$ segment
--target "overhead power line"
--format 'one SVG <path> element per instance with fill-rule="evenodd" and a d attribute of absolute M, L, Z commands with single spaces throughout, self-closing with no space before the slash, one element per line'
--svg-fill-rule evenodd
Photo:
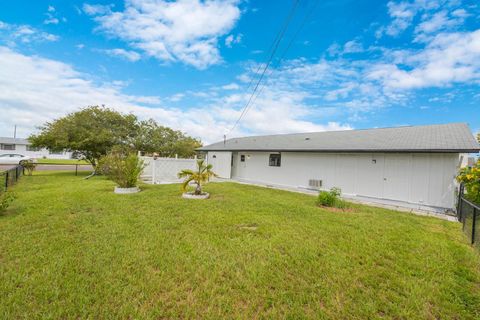
<path fill-rule="evenodd" d="M 281 62 L 285 57 L 288 51 L 302 30 L 306 23 L 310 18 L 314 12 L 316 8 L 320 2 L 320 0 L 317 0 L 305 16 L 296 32 L 290 40 L 287 46 L 283 52 L 282 53 L 278 61 L 277 65 L 278 67 L 281 63 Z M 251 105 L 250 105 L 249 109 L 253 106 L 256 100 L 261 94 L 266 85 L 271 78 L 270 78 L 273 73 L 274 73 L 275 69 L 273 69 L 267 76 L 268 80 L 262 84 L 262 86 L 255 97 L 254 98 Z M 249 112 L 248 111 L 247 109 L 245 113 Z"/>
<path fill-rule="evenodd" d="M 272 51 L 279 40 L 281 34 L 286 31 L 288 25 L 293 17 L 295 9 L 299 2 L 299 0 L 296 0 L 296 1 L 292 3 L 292 7 L 289 12 L 286 19 L 285 20 L 282 27 L 281 28 L 277 33 L 270 46 L 266 54 L 267 58 L 271 56 L 272 55 Z M 256 78 L 256 76 L 260 74 L 261 67 L 266 65 L 263 63 L 259 63 L 258 67 L 251 79 L 246 89 L 246 91 L 248 91 Z"/>
<path fill-rule="evenodd" d="M 230 132 L 235 129 L 238 124 L 246 113 L 246 109 L 247 110 L 252 100 L 255 95 L 262 80 L 276 53 L 288 27 L 294 15 L 295 11 L 299 4 L 299 0 L 296 0 L 293 5 L 287 18 L 283 26 L 280 31 L 275 38 L 273 44 L 273 48 L 268 60 L 264 67 L 248 100 L 243 109 L 241 114 L 232 127 L 229 131 Z"/>

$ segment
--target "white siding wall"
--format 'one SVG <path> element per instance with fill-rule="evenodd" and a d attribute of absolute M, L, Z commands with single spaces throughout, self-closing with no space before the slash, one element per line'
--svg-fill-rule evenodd
<path fill-rule="evenodd" d="M 339 154 L 282 152 L 281 167 L 272 167 L 268 166 L 269 152 L 234 152 L 233 157 L 232 178 L 258 183 L 294 188 L 308 188 L 308 179 L 318 179 L 323 181 L 323 189 L 327 190 L 333 187 L 341 187 L 343 195 L 352 197 L 388 200 L 394 202 L 412 204 L 416 207 L 454 208 L 455 177 L 459 163 L 459 154 L 405 154 L 375 153 Z M 241 154 L 245 155 L 245 162 L 240 162 Z M 225 164 L 230 163 L 230 159 L 225 159 Z"/>
<path fill-rule="evenodd" d="M 208 164 L 212 164 L 213 168 L 212 170 L 221 178 L 231 179 L 231 170 L 232 152 L 209 152 L 207 156 L 207 160 Z"/>

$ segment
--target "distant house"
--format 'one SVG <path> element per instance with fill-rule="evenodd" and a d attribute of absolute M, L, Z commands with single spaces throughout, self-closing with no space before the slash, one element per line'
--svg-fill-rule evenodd
<path fill-rule="evenodd" d="M 198 150 L 206 153 L 207 160 L 221 177 L 251 183 L 304 190 L 328 190 L 333 187 L 341 188 L 343 196 L 365 201 L 416 209 L 440 212 L 453 209 L 455 205 L 456 175 L 461 164 L 466 162 L 469 153 L 477 153 L 480 148 L 466 123 L 454 123 L 453 124 L 326 132 L 257 136 L 230 139 L 202 147 Z"/>
<path fill-rule="evenodd" d="M 35 148 L 31 146 L 29 141 L 25 139 L 4 137 L 0 137 L 0 154 L 19 154 L 29 156 L 33 158 L 41 158 L 64 159 L 68 159 L 72 157 L 72 152 L 62 151 L 51 151 L 47 149 L 43 148 Z"/>

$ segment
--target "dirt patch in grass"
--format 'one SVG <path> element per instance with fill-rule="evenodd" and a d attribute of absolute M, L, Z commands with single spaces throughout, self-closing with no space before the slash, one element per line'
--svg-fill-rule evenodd
<path fill-rule="evenodd" d="M 330 207 L 319 205 L 316 206 L 320 208 L 321 208 L 327 211 L 338 213 L 340 212 L 343 213 L 354 213 L 359 212 L 358 209 L 354 208 L 340 208 Z"/>
<path fill-rule="evenodd" d="M 252 231 L 256 231 L 258 229 L 259 225 L 255 223 L 252 223 L 248 224 L 243 224 L 238 226 L 239 229 L 247 230 Z"/>

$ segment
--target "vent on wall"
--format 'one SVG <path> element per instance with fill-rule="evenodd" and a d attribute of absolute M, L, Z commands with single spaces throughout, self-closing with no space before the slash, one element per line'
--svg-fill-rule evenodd
<path fill-rule="evenodd" d="M 321 188 L 322 186 L 322 180 L 314 179 L 310 179 L 309 182 L 309 187 L 316 188 Z"/>

